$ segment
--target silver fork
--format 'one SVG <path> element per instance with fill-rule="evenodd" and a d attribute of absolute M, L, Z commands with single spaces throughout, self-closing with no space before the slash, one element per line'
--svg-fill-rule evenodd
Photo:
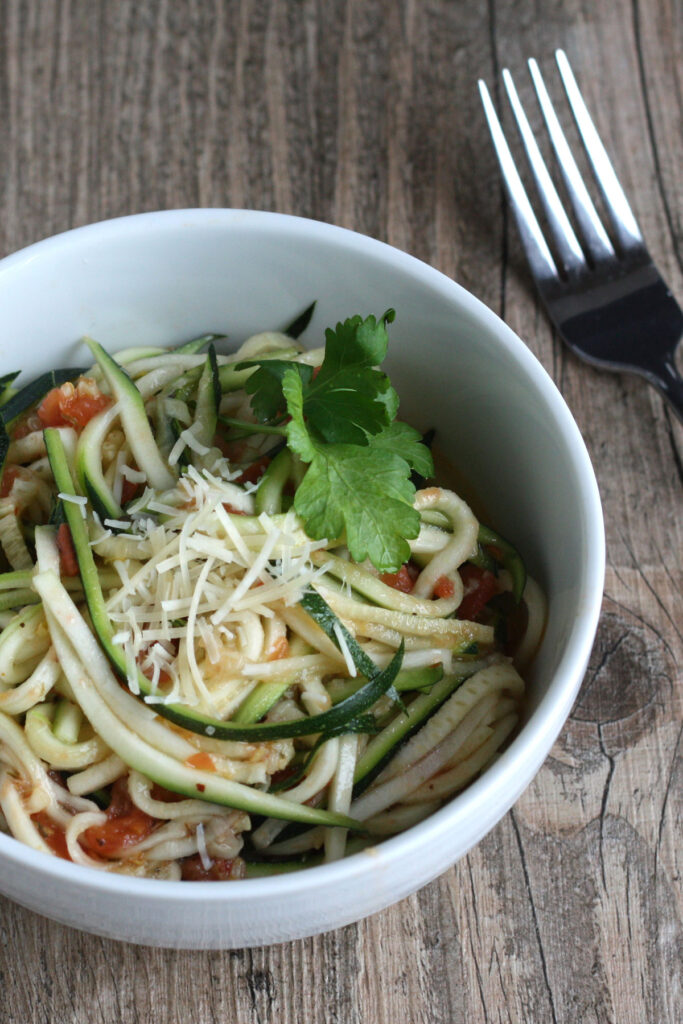
<path fill-rule="evenodd" d="M 585 361 L 602 368 L 639 374 L 657 388 L 683 422 L 683 381 L 674 364 L 674 353 L 683 333 L 683 313 L 656 268 L 646 248 L 637 223 L 587 109 L 566 56 L 560 49 L 555 54 L 560 75 L 584 146 L 610 218 L 612 239 L 603 225 L 582 178 L 552 104 L 536 61 L 528 60 L 529 69 L 581 240 L 577 236 L 543 159 L 508 70 L 503 70 L 503 79 L 541 201 L 554 247 L 552 253 L 535 215 L 507 143 L 486 84 L 480 79 L 479 90 L 505 185 L 532 274 L 549 317 L 568 346 Z"/>

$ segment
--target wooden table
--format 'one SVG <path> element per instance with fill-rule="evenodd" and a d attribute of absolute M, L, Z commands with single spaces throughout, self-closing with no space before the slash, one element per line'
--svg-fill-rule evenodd
<path fill-rule="evenodd" d="M 565 46 L 656 260 L 679 299 L 683 299 L 683 150 L 681 145 L 683 14 L 678 0 L 492 0 L 320 1 L 5 0 L 0 7 L 0 122 L 2 126 L 0 248 L 2 254 L 78 224 L 137 211 L 186 206 L 244 206 L 306 215 L 366 232 L 417 255 L 474 291 L 518 332 L 552 375 L 575 415 L 593 458 L 605 507 L 609 559 L 603 617 L 588 675 L 573 713 L 545 766 L 511 813 L 466 859 L 418 894 L 369 920 L 320 937 L 272 948 L 222 953 L 146 950 L 79 934 L 0 900 L 0 1021 L 4 1024 L 295 1022 L 533 1022 L 652 1024 L 682 1020 L 680 870 L 681 759 L 681 489 L 683 433 L 652 390 L 635 379 L 593 372 L 558 345 L 534 296 L 501 190 L 475 89 L 479 75 L 494 83 L 503 64 L 516 68 L 524 96 L 530 95 L 523 59 L 535 54 L 551 76 L 551 53 Z"/>

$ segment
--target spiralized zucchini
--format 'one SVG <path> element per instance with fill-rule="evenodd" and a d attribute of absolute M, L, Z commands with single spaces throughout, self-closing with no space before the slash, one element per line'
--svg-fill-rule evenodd
<path fill-rule="evenodd" d="M 305 381 L 325 356 L 276 331 L 256 334 L 231 355 L 215 354 L 211 335 L 174 349 L 129 349 L 112 358 L 90 341 L 97 363 L 83 374 L 55 371 L 14 398 L 0 495 L 0 615 L 0 827 L 36 850 L 96 869 L 167 879 L 234 879 L 291 866 L 332 861 L 412 826 L 442 805 L 488 766 L 514 731 L 523 711 L 524 683 L 517 668 L 528 664 L 540 642 L 545 620 L 544 597 L 512 546 L 481 525 L 462 497 L 440 486 L 424 486 L 413 495 L 421 526 L 409 540 L 410 559 L 394 574 L 352 559 L 345 536 L 314 540 L 292 506 L 307 467 L 282 438 L 287 431 L 282 415 L 256 417 L 246 385 L 258 365 L 302 365 Z"/>

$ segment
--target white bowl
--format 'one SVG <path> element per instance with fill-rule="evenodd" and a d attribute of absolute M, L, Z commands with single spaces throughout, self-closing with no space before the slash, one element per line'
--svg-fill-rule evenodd
<path fill-rule="evenodd" d="M 518 337 L 495 315 L 457 284 L 423 263 L 376 240 L 319 222 L 268 213 L 228 210 L 190 210 L 145 214 L 92 225 L 48 239 L 0 261 L 0 372 L 24 367 L 29 377 L 57 365 L 89 365 L 78 339 L 90 334 L 111 349 L 132 345 L 176 343 L 206 331 L 227 331 L 234 343 L 259 330 L 280 327 L 316 298 L 315 316 L 305 338 L 319 338 L 323 328 L 351 314 L 397 310 L 387 367 L 402 399 L 401 417 L 421 428 L 436 426 L 441 445 L 484 501 L 492 524 L 517 544 L 550 600 L 547 630 L 531 672 L 526 723 L 502 756 L 478 780 L 429 819 L 381 845 L 337 863 L 277 877 L 224 883 L 153 882 L 90 870 L 37 852 L 0 833 L 0 891 L 19 903 L 68 925 L 131 942 L 181 948 L 233 948 L 283 941 L 342 926 L 381 909 L 423 886 L 461 857 L 499 821 L 538 771 L 567 717 L 584 674 L 597 625 L 604 577 L 604 535 L 597 485 L 581 435 L 555 385 Z"/>

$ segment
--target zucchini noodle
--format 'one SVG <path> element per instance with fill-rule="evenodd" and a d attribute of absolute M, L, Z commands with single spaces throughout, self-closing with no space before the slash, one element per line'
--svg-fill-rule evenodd
<path fill-rule="evenodd" d="M 268 367 L 276 384 L 298 364 L 302 381 L 314 380 L 326 350 L 306 350 L 284 333 L 268 331 L 252 336 L 230 355 L 215 352 L 213 334 L 173 349 L 132 347 L 112 357 L 88 339 L 96 363 L 87 371 L 53 371 L 16 393 L 4 424 L 8 438 L 0 470 L 0 828 L 35 850 L 91 868 L 159 879 L 232 880 L 283 869 L 281 857 L 312 864 L 336 860 L 422 821 L 487 768 L 513 733 L 523 713 L 524 672 L 541 642 L 546 615 L 545 597 L 513 547 L 481 523 L 460 495 L 426 480 L 411 499 L 416 528 L 405 540 L 407 561 L 390 573 L 351 556 L 347 535 L 317 540 L 294 506 L 308 467 L 290 442 L 284 410 L 265 415 L 248 383 L 258 367 Z"/>

